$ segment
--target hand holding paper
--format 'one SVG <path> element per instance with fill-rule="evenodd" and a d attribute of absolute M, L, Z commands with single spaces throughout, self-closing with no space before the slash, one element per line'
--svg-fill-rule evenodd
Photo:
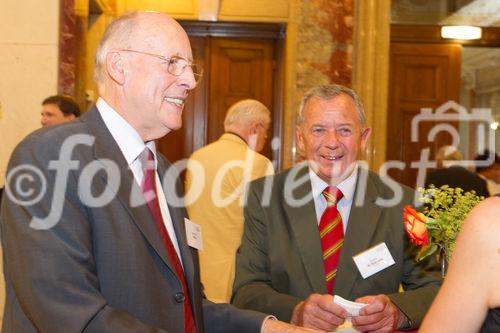
<path fill-rule="evenodd" d="M 359 316 L 359 310 L 367 305 L 368 304 L 362 303 L 358 303 L 347 300 L 341 297 L 342 296 L 335 295 L 334 298 L 334 303 L 338 304 L 339 305 L 348 312 L 348 316 L 352 317 Z"/>
<path fill-rule="evenodd" d="M 380 294 L 382 295 L 369 296 L 365 296 L 357 299 L 358 302 L 366 303 L 366 305 L 360 312 L 358 316 L 352 318 L 352 325 L 358 330 L 364 332 L 373 332 L 377 331 L 391 332 L 395 330 L 398 326 L 399 319 L 404 319 L 400 316 L 400 312 L 387 296 Z M 405 316 L 402 313 L 401 316 Z"/>
<path fill-rule="evenodd" d="M 296 305 L 293 311 L 292 316 L 291 323 L 295 325 L 327 331 L 334 331 L 339 325 L 343 324 L 348 315 L 348 314 L 340 305 L 333 303 L 333 296 L 328 294 L 323 295 L 317 294 L 311 294 L 308 298 Z"/>

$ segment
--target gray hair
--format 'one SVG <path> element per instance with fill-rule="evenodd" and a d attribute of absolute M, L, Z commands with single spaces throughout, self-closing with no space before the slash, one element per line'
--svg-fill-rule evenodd
<path fill-rule="evenodd" d="M 325 100 L 329 100 L 333 98 L 342 94 L 346 94 L 352 98 L 355 105 L 359 121 L 360 121 L 361 125 L 364 125 L 366 120 L 363 105 L 361 100 L 354 90 L 341 85 L 335 84 L 328 84 L 324 85 L 320 85 L 312 88 L 308 91 L 306 93 L 302 99 L 297 116 L 297 125 L 303 124 L 304 120 L 304 116 L 303 112 L 306 104 L 311 98 L 316 97 Z"/>
<path fill-rule="evenodd" d="M 224 125 L 225 131 L 229 131 L 233 128 L 241 128 L 249 126 L 252 121 L 262 121 L 267 123 L 270 122 L 270 112 L 268 108 L 262 103 L 256 100 L 252 99 L 246 99 L 237 102 L 230 107 L 227 112 L 225 118 Z"/>
<path fill-rule="evenodd" d="M 106 29 L 96 49 L 94 74 L 94 78 L 97 83 L 102 83 L 104 78 L 103 75 L 105 69 L 106 57 L 109 51 L 114 48 L 121 49 L 130 49 L 131 47 L 132 34 L 139 22 L 138 18 L 139 12 L 135 11 L 123 15 L 111 23 Z"/>

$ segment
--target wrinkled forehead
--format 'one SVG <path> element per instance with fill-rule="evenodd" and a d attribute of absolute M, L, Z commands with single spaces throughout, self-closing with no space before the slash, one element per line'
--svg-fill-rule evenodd
<path fill-rule="evenodd" d="M 344 118 L 355 119 L 359 121 L 355 105 L 353 99 L 349 96 L 345 94 L 340 94 L 333 97 L 325 98 L 315 96 L 308 100 L 304 107 L 304 117 L 306 121 L 308 119 L 327 118 L 331 117 L 336 118 Z"/>
<path fill-rule="evenodd" d="M 132 48 L 137 48 L 141 50 L 157 53 L 168 56 L 177 55 L 190 59 L 192 59 L 192 53 L 188 36 L 182 27 L 174 20 L 167 17 L 161 17 L 151 20 L 141 20 L 139 23 L 139 28 L 136 33 L 132 36 L 131 40 Z"/>

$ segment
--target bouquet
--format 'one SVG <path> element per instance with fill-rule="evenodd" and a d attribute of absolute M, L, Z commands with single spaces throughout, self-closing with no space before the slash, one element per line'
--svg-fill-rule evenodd
<path fill-rule="evenodd" d="M 416 257 L 416 261 L 420 261 L 428 256 L 436 253 L 438 256 L 438 261 L 449 261 L 454 248 L 457 235 L 466 216 L 472 208 L 484 198 L 476 195 L 474 191 L 469 192 L 465 192 L 460 188 L 451 188 L 447 185 L 437 188 L 432 185 L 426 189 L 419 188 L 420 200 L 424 203 L 422 212 L 417 211 L 409 205 L 405 206 L 403 218 L 406 231 L 410 238 L 413 244 L 420 247 Z"/>

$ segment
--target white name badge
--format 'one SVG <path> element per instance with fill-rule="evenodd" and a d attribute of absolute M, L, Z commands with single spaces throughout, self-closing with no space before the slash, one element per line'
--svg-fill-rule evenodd
<path fill-rule="evenodd" d="M 396 263 L 395 262 L 386 245 L 385 242 L 383 242 L 358 254 L 352 257 L 355 263 L 363 278 L 366 278 Z"/>
<path fill-rule="evenodd" d="M 188 245 L 198 250 L 203 250 L 202 231 L 202 229 L 200 225 L 193 222 L 187 218 L 184 218 L 185 224 L 185 228 L 187 240 Z"/>

